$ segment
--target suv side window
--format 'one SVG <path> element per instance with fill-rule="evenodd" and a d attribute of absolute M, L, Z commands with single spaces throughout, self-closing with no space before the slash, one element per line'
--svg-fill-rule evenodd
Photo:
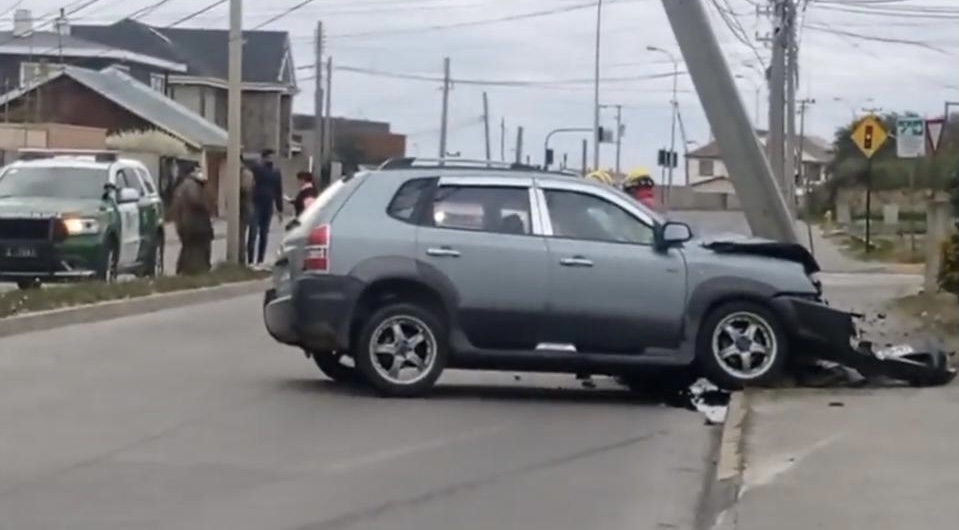
<path fill-rule="evenodd" d="M 152 195 L 156 194 L 156 189 L 149 171 L 145 169 L 139 168 L 135 168 L 136 173 L 138 176 L 146 193 L 143 195 Z"/>
<path fill-rule="evenodd" d="M 436 181 L 436 178 L 417 178 L 405 182 L 397 191 L 387 208 L 388 215 L 402 221 L 416 223 L 421 217 L 418 207 L 423 205 L 424 198 Z"/>
<path fill-rule="evenodd" d="M 459 186 L 440 186 L 434 197 L 429 221 L 435 227 L 520 235 L 527 235 L 531 233 L 529 194 L 529 189 L 525 187 Z"/>
<path fill-rule="evenodd" d="M 615 204 L 599 197 L 584 193 L 549 189 L 544 190 L 555 237 L 605 242 L 651 245 L 654 237 L 653 229 Z"/>
<path fill-rule="evenodd" d="M 116 183 L 119 189 L 128 188 L 136 189 L 143 195 L 143 189 L 138 178 L 130 173 L 132 169 L 126 168 L 122 169 L 118 169 L 116 177 L 117 181 Z"/>

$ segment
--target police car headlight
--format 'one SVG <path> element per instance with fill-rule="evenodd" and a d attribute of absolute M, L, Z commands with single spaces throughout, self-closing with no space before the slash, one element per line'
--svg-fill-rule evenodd
<path fill-rule="evenodd" d="M 87 235 L 98 234 L 100 231 L 100 224 L 98 220 L 89 218 L 70 218 L 62 220 L 68 235 Z"/>

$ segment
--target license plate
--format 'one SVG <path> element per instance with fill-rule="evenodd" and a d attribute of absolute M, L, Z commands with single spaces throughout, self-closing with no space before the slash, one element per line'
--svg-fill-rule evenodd
<path fill-rule="evenodd" d="M 29 259 L 37 257 L 37 249 L 33 247 L 5 247 L 3 250 L 3 256 L 7 258 L 18 259 Z"/>

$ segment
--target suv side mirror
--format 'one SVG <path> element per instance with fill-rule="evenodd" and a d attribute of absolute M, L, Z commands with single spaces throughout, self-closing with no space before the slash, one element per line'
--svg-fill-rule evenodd
<path fill-rule="evenodd" d="M 141 199 L 141 195 L 139 191 L 133 188 L 121 188 L 117 194 L 117 202 L 120 204 L 132 203 L 137 202 Z"/>
<path fill-rule="evenodd" d="M 657 246 L 661 249 L 669 248 L 686 242 L 692 239 L 693 235 L 690 226 L 685 223 L 673 221 L 669 221 L 659 227 L 657 231 Z"/>

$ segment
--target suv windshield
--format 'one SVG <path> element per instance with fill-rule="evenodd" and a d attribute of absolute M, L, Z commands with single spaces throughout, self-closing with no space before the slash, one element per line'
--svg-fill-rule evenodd
<path fill-rule="evenodd" d="M 0 197 L 41 197 L 91 199 L 99 199 L 103 196 L 105 184 L 109 181 L 106 169 L 66 167 L 12 167 L 0 174 Z"/>

